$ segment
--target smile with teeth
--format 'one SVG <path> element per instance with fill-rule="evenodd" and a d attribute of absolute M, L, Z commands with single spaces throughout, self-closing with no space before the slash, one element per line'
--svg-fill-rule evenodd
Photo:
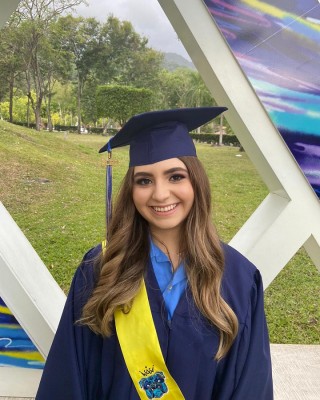
<path fill-rule="evenodd" d="M 153 209 L 157 212 L 167 212 L 172 210 L 176 208 L 177 206 L 177 204 L 174 204 L 170 205 L 163 207 L 152 206 L 152 210 Z"/>

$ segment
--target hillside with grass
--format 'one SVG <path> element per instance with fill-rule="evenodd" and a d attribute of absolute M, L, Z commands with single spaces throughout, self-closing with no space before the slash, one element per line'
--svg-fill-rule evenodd
<path fill-rule="evenodd" d="M 105 231 L 105 155 L 98 154 L 98 149 L 109 139 L 103 136 L 60 133 L 38 132 L 0 121 L 0 199 L 22 230 L 60 286 L 67 292 L 74 272 L 84 253 L 103 239 Z M 303 249 L 294 258 L 278 276 L 266 291 L 266 310 L 271 340 L 275 343 L 320 343 L 320 302 L 319 297 L 320 275 Z M 214 147 L 203 144 L 197 144 L 198 156 L 204 164 L 211 182 L 214 208 L 213 214 L 219 233 L 223 240 L 228 242 L 261 202 L 268 192 L 247 156 L 234 147 Z M 119 162 L 114 168 L 114 183 L 115 193 L 128 165 L 127 148 L 113 151 L 113 156 Z"/>

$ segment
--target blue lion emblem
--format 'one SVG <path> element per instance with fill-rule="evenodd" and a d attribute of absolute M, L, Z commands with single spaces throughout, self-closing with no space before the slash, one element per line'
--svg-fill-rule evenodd
<path fill-rule="evenodd" d="M 168 390 L 167 386 L 164 381 L 165 380 L 165 376 L 163 372 L 157 372 L 152 375 L 148 377 L 144 378 L 142 378 L 139 382 L 140 387 L 144 389 L 149 399 L 156 398 L 161 398 L 164 394 L 168 392 Z"/>

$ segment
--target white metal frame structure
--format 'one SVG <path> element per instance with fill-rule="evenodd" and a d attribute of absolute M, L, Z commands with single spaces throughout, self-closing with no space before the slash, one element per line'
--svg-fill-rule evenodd
<path fill-rule="evenodd" d="M 269 285 L 280 271 L 303 245 L 316 266 L 320 269 L 320 205 L 319 200 L 260 101 L 202 0 L 158 0 L 163 9 L 210 91 L 219 104 L 227 106 L 229 110 L 226 114 L 228 121 L 268 188 L 270 193 L 229 243 L 241 252 L 259 268 L 262 274 L 265 288 Z"/>
<path fill-rule="evenodd" d="M 0 296 L 43 356 L 46 357 L 50 348 L 62 311 L 65 301 L 65 295 L 22 232 L 0 201 Z M 42 370 L 8 367 L 0 367 L 0 396 L 34 396 L 41 376 Z M 2 379 L 5 375 L 6 379 Z"/>
<path fill-rule="evenodd" d="M 0 27 L 2 27 L 8 20 L 12 13 L 16 10 L 20 0 L 1 0 L 0 7 L 1 5 L 0 22 Z"/>

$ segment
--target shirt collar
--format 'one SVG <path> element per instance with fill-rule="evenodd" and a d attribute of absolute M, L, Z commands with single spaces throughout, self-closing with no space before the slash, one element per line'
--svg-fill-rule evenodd
<path fill-rule="evenodd" d="M 151 259 L 155 259 L 158 262 L 170 262 L 170 261 L 167 255 L 157 246 L 154 243 L 150 236 L 150 253 Z"/>
<path fill-rule="evenodd" d="M 173 282 L 171 283 L 175 284 L 187 279 L 185 270 L 183 262 L 181 262 L 175 272 L 173 273 L 171 269 L 171 263 L 167 255 L 157 246 L 154 243 L 150 236 L 150 253 L 151 261 L 155 260 L 157 262 L 156 263 L 152 263 L 156 271 L 156 276 L 158 273 L 158 275 L 170 273 L 170 276 L 174 276 Z M 157 263 L 169 263 L 165 266 L 165 264 L 162 268 L 158 269 Z M 165 267 L 168 267 L 169 268 L 170 265 L 170 270 Z"/>

